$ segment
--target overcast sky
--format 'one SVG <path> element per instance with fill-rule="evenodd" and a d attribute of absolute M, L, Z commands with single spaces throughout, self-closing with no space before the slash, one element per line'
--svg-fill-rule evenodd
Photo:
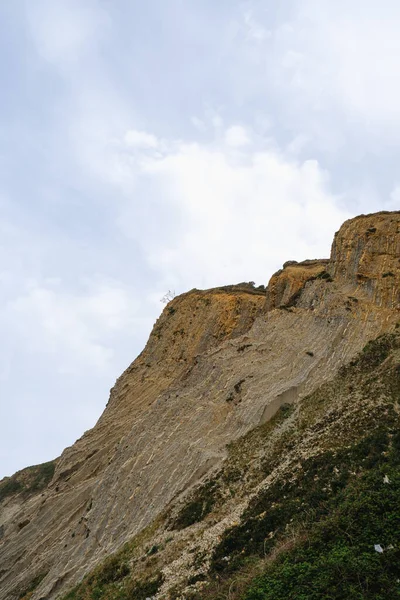
<path fill-rule="evenodd" d="M 263 285 L 285 260 L 328 257 L 333 234 L 344 220 L 359 213 L 400 208 L 400 4 L 395 0 L 248 0 L 0 0 L 0 336 L 0 477 L 23 467 L 52 459 L 96 422 L 107 402 L 110 386 L 141 350 L 162 307 L 160 299 L 167 290 L 183 291 L 251 280 Z"/>

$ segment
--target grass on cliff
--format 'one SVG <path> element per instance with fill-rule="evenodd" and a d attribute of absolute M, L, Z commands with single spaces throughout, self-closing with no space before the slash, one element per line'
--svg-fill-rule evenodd
<path fill-rule="evenodd" d="M 308 533 L 307 540 L 294 549 L 282 555 L 253 583 L 245 596 L 246 600 L 319 600 L 323 598 L 335 600 L 383 600 L 400 598 L 400 513 L 399 509 L 400 487 L 400 434 L 393 441 L 397 447 L 385 445 L 386 456 L 332 497 L 326 504 L 328 511 L 321 520 L 315 520 Z"/>
<path fill-rule="evenodd" d="M 208 574 L 199 573 L 189 576 L 188 585 L 203 581 L 204 589 L 185 591 L 185 600 L 390 600 L 400 599 L 400 406 L 400 367 L 399 362 L 400 334 L 383 336 L 368 344 L 358 358 L 342 369 L 335 379 L 301 401 L 299 408 L 284 406 L 271 421 L 261 426 L 230 446 L 228 460 L 218 478 L 197 489 L 175 519 L 174 528 L 183 529 L 204 518 L 210 510 L 214 516 L 224 500 L 224 490 L 243 495 L 254 489 L 255 484 L 279 467 L 279 462 L 298 447 L 306 435 L 313 441 L 306 456 L 299 455 L 269 487 L 260 489 L 243 514 L 240 523 L 225 531 L 214 551 Z M 121 553 L 101 565 L 67 596 L 64 600 L 131 600 L 152 597 L 160 588 L 162 581 L 162 562 L 157 562 L 158 554 L 149 558 L 154 560 L 139 581 L 134 581 L 136 567 L 130 551 Z M 216 493 L 211 506 L 207 504 L 209 484 Z M 171 593 L 170 600 L 180 597 L 179 590 Z M 254 458 L 262 449 L 265 453 L 258 461 Z M 380 545 L 384 552 L 377 552 L 374 545 Z"/>
<path fill-rule="evenodd" d="M 356 444 L 340 453 L 327 452 L 303 463 L 297 474 L 262 493 L 249 505 L 241 524 L 227 531 L 215 551 L 211 565 L 211 577 L 206 588 L 187 597 L 199 600 L 213 599 L 272 600 L 378 600 L 400 598 L 400 435 L 398 424 L 389 419 L 388 428 L 382 427 Z M 377 552 L 374 545 L 381 545 L 383 552 Z"/>
<path fill-rule="evenodd" d="M 148 544 L 164 517 L 160 516 L 116 553 L 108 557 L 92 571 L 75 587 L 62 597 L 62 600 L 145 600 L 154 596 L 160 588 L 163 582 L 163 576 L 157 565 L 157 555 L 159 548 Z"/>
<path fill-rule="evenodd" d="M 163 576 L 161 572 L 156 572 L 146 578 L 139 580 L 135 579 L 130 576 L 131 571 L 128 563 L 119 556 L 114 556 L 109 559 L 83 580 L 84 581 L 63 597 L 63 600 L 145 600 L 154 596 L 160 588 L 163 582 Z"/>
<path fill-rule="evenodd" d="M 213 599 L 248 600 L 379 600 L 400 598 L 400 421 L 399 417 L 400 387 L 400 366 L 395 355 L 400 346 L 400 336 L 386 335 L 368 344 L 358 358 L 342 370 L 336 380 L 305 399 L 300 436 L 313 429 L 318 434 L 320 449 L 314 456 L 302 459 L 269 487 L 260 491 L 250 503 L 239 524 L 227 530 L 213 553 L 207 587 L 187 597 L 199 600 Z M 341 399 L 345 417 L 331 408 L 334 398 Z M 383 552 L 375 551 L 376 543 L 383 547 Z"/>
<path fill-rule="evenodd" d="M 0 503 L 6 498 L 17 493 L 22 493 L 27 496 L 42 490 L 48 485 L 54 475 L 55 467 L 55 461 L 51 461 L 42 464 L 30 467 L 18 472 L 14 475 L 12 477 L 6 478 L 0 483 Z"/>
<path fill-rule="evenodd" d="M 24 589 L 19 595 L 19 600 L 30 600 L 34 592 L 46 576 L 48 572 L 44 572 L 39 574 L 31 580 L 31 581 Z"/>
<path fill-rule="evenodd" d="M 213 509 L 220 497 L 218 485 L 215 480 L 210 480 L 196 489 L 189 500 L 181 509 L 177 515 L 172 521 L 170 525 L 170 529 L 177 530 L 183 529 L 203 520 Z"/>

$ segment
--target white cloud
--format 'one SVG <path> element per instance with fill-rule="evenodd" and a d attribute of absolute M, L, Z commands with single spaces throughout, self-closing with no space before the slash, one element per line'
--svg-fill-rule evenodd
<path fill-rule="evenodd" d="M 239 148 L 239 147 L 248 145 L 250 142 L 250 138 L 246 130 L 243 126 L 237 125 L 233 125 L 226 130 L 225 135 L 225 141 L 228 146 L 235 147 Z"/>
<path fill-rule="evenodd" d="M 1 96 L 3 143 L 0 162 L 8 202 L 1 197 L 2 219 L 0 223 L 2 306 L 0 328 L 3 340 L 0 375 L 6 394 L 22 415 L 7 423 L 21 423 L 24 413 L 34 416 L 36 402 L 54 411 L 51 425 L 26 423 L 22 436 L 2 440 L 6 456 L 10 447 L 30 449 L 36 442 L 26 441 L 29 430 L 38 431 L 45 447 L 50 430 L 60 439 L 65 419 L 76 420 L 75 435 L 92 424 L 105 403 L 109 385 L 141 348 L 161 307 L 160 298 L 170 288 L 179 293 L 193 287 L 206 287 L 250 279 L 265 284 L 272 272 L 286 260 L 328 255 L 332 236 L 343 220 L 357 212 L 399 208 L 400 196 L 397 174 L 397 143 L 400 126 L 399 58 L 399 7 L 396 2 L 297 0 L 271 8 L 262 0 L 248 0 L 212 6 L 208 3 L 181 3 L 173 15 L 161 0 L 154 0 L 158 10 L 149 11 L 127 0 L 116 3 L 97 0 L 34 0 L 0 12 L 6 27 L 8 15 L 26 21 L 28 37 L 11 48 L 14 63 L 4 63 L 5 94 Z M 26 48 L 32 48 L 36 50 L 26 62 Z M 27 165 L 22 180 L 19 176 L 21 163 Z M 384 149 L 391 160 L 380 162 Z M 26 80 L 32 83 L 26 96 Z M 166 26 L 159 30 L 159 17 Z"/>
<path fill-rule="evenodd" d="M 269 75 L 273 74 L 272 87 L 277 86 L 284 104 L 310 127 L 313 120 L 318 120 L 329 113 L 331 126 L 343 129 L 364 127 L 357 132 L 372 137 L 397 135 L 400 128 L 400 73 L 398 67 L 400 52 L 400 40 L 398 33 L 400 22 L 400 11 L 397 2 L 386 1 L 379 8 L 373 1 L 347 3 L 343 0 L 333 3 L 328 0 L 302 0 L 294 3 L 285 23 L 279 23 L 266 50 Z"/>
<path fill-rule="evenodd" d="M 14 332 L 22 339 L 26 351 L 35 356 L 39 355 L 55 357 L 60 372 L 79 373 L 87 368 L 103 372 L 111 369 L 114 350 L 108 338 L 129 326 L 135 316 L 138 306 L 133 297 L 129 297 L 127 291 L 115 284 L 93 285 L 83 293 L 69 293 L 52 280 L 40 284 L 32 282 L 26 292 L 9 303 L 5 310 L 8 322 L 13 324 Z"/>
<path fill-rule="evenodd" d="M 255 18 L 252 10 L 246 10 L 244 14 L 244 21 L 246 29 L 247 35 L 249 38 L 257 42 L 261 42 L 270 37 L 272 32 L 266 28 L 267 27 L 262 26 L 260 22 Z"/>
<path fill-rule="evenodd" d="M 285 260 L 291 258 L 300 259 L 328 256 L 334 232 L 350 214 L 337 206 L 342 199 L 329 191 L 329 179 L 316 160 L 299 161 L 279 151 L 274 144 L 255 150 L 244 146 L 239 155 L 236 150 L 237 142 L 244 139 L 245 132 L 234 127 L 227 129 L 221 141 L 213 141 L 208 144 L 170 142 L 164 155 L 158 158 L 148 157 L 138 163 L 138 177 L 145 177 L 152 190 L 152 213 L 167 214 L 171 221 L 165 220 L 157 236 L 142 235 L 140 226 L 136 229 L 135 235 L 150 263 L 167 285 L 175 285 L 181 292 L 193 286 L 206 287 L 248 279 L 266 283 L 272 272 Z M 133 196 L 131 205 L 126 206 L 120 222 L 125 232 L 126 223 L 133 223 L 136 204 L 141 198 Z"/>
<path fill-rule="evenodd" d="M 304 134 L 300 134 L 296 136 L 288 144 L 286 149 L 289 154 L 298 155 L 299 155 L 304 148 L 306 148 L 308 143 L 309 143 L 309 137 Z"/>
<path fill-rule="evenodd" d="M 83 3 L 78 0 L 37 0 L 27 3 L 27 15 L 30 31 L 38 52 L 45 60 L 58 66 L 72 64 L 79 60 L 105 31 L 107 23 L 106 16 L 96 0 L 87 0 Z"/>
<path fill-rule="evenodd" d="M 206 130 L 206 126 L 205 122 L 201 119 L 195 116 L 191 116 L 190 120 L 192 124 L 198 131 L 203 132 Z"/>
<path fill-rule="evenodd" d="M 126 132 L 124 137 L 125 143 L 130 147 L 146 148 L 155 149 L 159 144 L 158 140 L 156 136 L 143 131 L 131 130 Z"/>
<path fill-rule="evenodd" d="M 385 203 L 385 207 L 384 205 L 385 210 L 400 210 L 400 184 L 397 184 L 392 191 L 390 195 L 388 200 Z"/>

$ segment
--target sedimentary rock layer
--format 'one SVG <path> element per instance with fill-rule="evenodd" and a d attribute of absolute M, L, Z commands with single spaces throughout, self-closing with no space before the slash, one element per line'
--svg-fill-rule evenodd
<path fill-rule="evenodd" d="M 145 349 L 116 382 L 105 411 L 95 426 L 58 458 L 52 481 L 39 493 L 25 494 L 19 489 L 4 498 L 0 506 L 0 600 L 13 600 L 36 575 L 45 575 L 30 600 L 56 598 L 101 560 L 154 520 L 165 508 L 183 497 L 195 483 L 220 465 L 226 456 L 226 445 L 272 417 L 282 403 L 294 403 L 330 379 L 371 339 L 393 327 L 399 316 L 400 212 L 361 216 L 346 222 L 335 236 L 330 259 L 286 263 L 283 269 L 272 277 L 266 292 L 247 283 L 205 291 L 193 290 L 176 298 L 168 304 L 155 325 Z"/>

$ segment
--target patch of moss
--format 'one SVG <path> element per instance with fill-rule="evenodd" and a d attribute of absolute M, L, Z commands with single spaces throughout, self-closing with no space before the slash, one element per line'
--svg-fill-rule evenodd
<path fill-rule="evenodd" d="M 219 492 L 219 488 L 215 480 L 211 480 L 196 489 L 190 501 L 185 504 L 173 521 L 170 526 L 171 529 L 181 530 L 203 520 L 212 510 L 220 496 Z"/>
<path fill-rule="evenodd" d="M 36 493 L 46 488 L 54 474 L 56 461 L 50 461 L 45 463 L 26 468 L 9 478 L 4 479 L 0 484 L 0 502 L 4 500 L 5 498 L 14 494 L 23 492 L 25 496 Z"/>
<path fill-rule="evenodd" d="M 32 468 L 32 478 L 30 482 L 25 486 L 24 492 L 30 494 L 41 490 L 45 488 L 50 482 L 53 477 L 55 469 L 55 461 L 50 461 Z"/>
<path fill-rule="evenodd" d="M 321 271 L 316 277 L 316 279 L 320 279 L 325 280 L 328 282 L 333 282 L 333 279 L 330 274 L 326 271 Z"/>
<path fill-rule="evenodd" d="M 18 492 L 22 490 L 23 486 L 20 481 L 14 478 L 6 478 L 1 482 L 0 487 L 0 502 L 4 500 L 5 498 Z"/>
<path fill-rule="evenodd" d="M 286 600 L 290 598 L 303 598 L 309 600 L 328 598 L 334 600 L 383 600 L 400 598 L 400 547 L 399 543 L 400 529 L 400 517 L 398 509 L 398 500 L 400 492 L 400 475 L 397 468 L 391 467 L 390 460 L 384 466 L 376 466 L 356 479 L 340 493 L 326 518 L 312 527 L 307 539 L 296 548 L 282 555 L 258 578 L 254 581 L 246 595 L 244 600 Z M 376 552 L 375 544 L 382 548 L 383 552 Z"/>
<path fill-rule="evenodd" d="M 130 573 L 130 569 L 128 565 L 122 557 L 118 555 L 114 555 L 106 560 L 88 579 L 89 585 L 95 582 L 98 585 L 105 585 L 119 581 L 124 578 Z"/>
<path fill-rule="evenodd" d="M 109 557 L 88 574 L 82 581 L 65 595 L 61 600 L 136 600 L 143 591 L 155 588 L 155 580 L 160 587 L 162 576 L 159 572 L 145 575 L 147 567 L 145 563 L 141 580 L 138 567 L 146 545 L 165 518 L 161 515 L 130 541 L 125 544 L 118 552 Z M 134 571 L 135 579 L 130 578 Z M 148 560 L 155 558 L 151 556 Z"/>
<path fill-rule="evenodd" d="M 383 428 L 366 437 L 353 447 L 336 452 L 327 452 L 302 461 L 299 469 L 260 493 L 249 505 L 243 516 L 241 524 L 226 531 L 220 543 L 215 550 L 212 561 L 212 569 L 217 572 L 236 570 L 245 556 L 256 554 L 262 557 L 272 549 L 278 539 L 284 535 L 288 526 L 305 525 L 318 520 L 325 516 L 330 509 L 330 503 L 337 493 L 345 487 L 351 479 L 364 470 L 386 462 L 384 453 L 389 447 L 389 436 Z M 228 562 L 225 557 L 230 557 Z"/>
<path fill-rule="evenodd" d="M 126 600 L 145 600 L 152 597 L 156 595 L 160 588 L 164 580 L 162 573 L 158 573 L 155 577 L 142 581 L 137 582 L 137 581 L 132 582 L 128 588 L 126 594 Z"/>
<path fill-rule="evenodd" d="M 19 600 L 29 600 L 34 592 L 46 576 L 48 572 L 42 572 L 33 578 L 26 588 L 21 592 L 19 596 Z"/>
<path fill-rule="evenodd" d="M 380 365 L 388 356 L 391 350 L 398 346 L 398 336 L 394 334 L 385 334 L 367 343 L 367 344 L 363 349 L 361 354 L 357 360 L 350 364 L 352 366 L 356 366 L 365 372 Z"/>

